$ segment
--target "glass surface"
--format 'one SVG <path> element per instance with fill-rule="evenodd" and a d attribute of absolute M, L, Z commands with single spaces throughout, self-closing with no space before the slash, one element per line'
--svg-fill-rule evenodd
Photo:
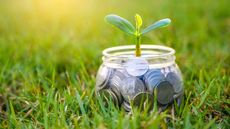
<path fill-rule="evenodd" d="M 175 51 L 171 48 L 162 46 L 152 45 L 141 45 L 142 53 L 142 57 L 135 57 L 135 48 L 134 44 L 129 46 L 123 46 L 108 48 L 103 51 L 103 62 L 100 67 L 97 74 L 96 81 L 96 91 L 99 96 L 101 92 L 108 89 L 110 93 L 111 92 L 113 100 L 117 100 L 116 103 L 127 111 L 130 111 L 130 104 L 133 100 L 136 105 L 140 104 L 143 109 L 143 102 L 136 102 L 142 100 L 140 98 L 142 94 L 144 99 L 147 97 L 143 95 L 148 95 L 149 100 L 154 101 L 153 97 L 157 97 L 158 105 L 160 109 L 165 109 L 176 100 L 176 102 L 180 102 L 183 95 L 183 84 L 182 75 L 179 68 L 175 62 L 175 57 L 174 55 Z M 106 97 L 111 97 L 110 95 Z"/>

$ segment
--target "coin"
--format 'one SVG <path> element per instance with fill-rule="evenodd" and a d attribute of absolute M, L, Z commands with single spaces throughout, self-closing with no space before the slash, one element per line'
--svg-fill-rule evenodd
<path fill-rule="evenodd" d="M 104 90 L 99 90 L 97 93 L 97 95 L 101 97 L 102 100 L 104 105 L 107 107 L 110 99 L 111 100 L 112 100 L 112 96 L 110 96 L 110 92 L 109 94 L 108 90 L 102 89 Z"/>
<path fill-rule="evenodd" d="M 132 108 L 131 107 L 129 103 L 125 101 L 122 103 L 122 105 L 123 109 L 128 112 L 130 112 Z"/>
<path fill-rule="evenodd" d="M 121 93 L 124 99 L 129 102 L 129 100 L 133 100 L 133 97 L 140 92 L 141 92 L 145 91 L 145 87 L 142 81 L 139 79 L 135 77 L 127 77 L 129 78 L 125 78 L 122 82 Z"/>
<path fill-rule="evenodd" d="M 134 76 L 141 76 L 145 74 L 148 70 L 149 66 L 148 62 L 143 58 L 139 57 L 134 57 L 136 58 L 133 58 L 127 61 L 125 65 L 125 69 L 129 75 Z"/>
<path fill-rule="evenodd" d="M 160 69 L 156 69 L 154 70 L 150 70 L 144 75 L 144 79 L 146 86 L 149 92 L 150 91 L 152 94 L 154 89 L 160 82 L 164 81 L 165 77 L 163 73 L 162 73 Z"/>
<path fill-rule="evenodd" d="M 112 86 L 110 87 L 113 92 L 116 96 L 117 97 L 119 106 L 122 104 L 123 100 L 122 96 L 120 92 L 117 88 L 118 87 Z"/>
<path fill-rule="evenodd" d="M 141 92 L 139 93 L 134 97 L 133 102 L 133 106 L 136 106 L 137 107 L 143 111 L 143 110 L 147 110 L 149 111 L 153 109 L 154 102 L 153 95 L 152 97 L 151 93 L 147 92 Z"/>
<path fill-rule="evenodd" d="M 112 100 L 115 105 L 118 105 L 119 103 L 118 99 L 115 93 L 109 89 L 103 89 L 98 92 L 98 93 L 101 98 L 102 96 L 103 103 L 104 101 L 105 106 L 108 106 L 110 100 Z"/>
<path fill-rule="evenodd" d="M 110 80 L 110 86 L 114 86 L 117 87 L 118 90 L 120 90 L 122 86 L 122 84 L 121 84 L 123 79 L 127 77 L 127 75 L 123 73 L 118 70 L 115 70 Z"/>
<path fill-rule="evenodd" d="M 115 105 L 119 105 L 119 100 L 116 94 L 115 92 L 114 94 L 114 92 L 110 90 L 112 98 L 113 98 L 113 101 Z"/>
<path fill-rule="evenodd" d="M 172 85 L 174 89 L 175 93 L 177 93 L 181 92 L 183 88 L 182 85 L 182 81 L 180 77 L 175 73 L 173 72 L 169 72 L 166 77 L 166 80 L 170 82 Z"/>
<path fill-rule="evenodd" d="M 157 87 L 157 98 L 159 103 L 164 105 L 170 103 L 173 99 L 174 91 L 172 86 L 168 81 L 164 81 L 160 83 L 159 83 Z"/>
<path fill-rule="evenodd" d="M 98 90 L 102 89 L 106 87 L 109 80 L 110 76 L 112 72 L 112 69 L 107 67 L 103 65 L 101 65 L 98 71 L 96 78 L 96 85 L 98 89 Z"/>

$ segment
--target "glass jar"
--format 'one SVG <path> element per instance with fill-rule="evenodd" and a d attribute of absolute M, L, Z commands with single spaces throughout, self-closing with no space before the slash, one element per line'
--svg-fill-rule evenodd
<path fill-rule="evenodd" d="M 144 108 L 153 109 L 154 100 L 157 100 L 159 110 L 165 110 L 169 105 L 173 104 L 174 100 L 180 105 L 184 90 L 183 85 L 182 75 L 179 68 L 175 62 L 175 50 L 171 48 L 163 46 L 157 45 L 141 45 L 141 50 L 142 54 L 141 57 L 135 57 L 135 45 L 128 45 L 126 46 L 119 46 L 105 49 L 103 52 L 103 62 L 100 67 L 97 74 L 96 81 L 96 91 L 97 95 L 102 96 L 107 102 L 110 98 L 116 106 L 123 107 L 127 111 L 131 111 L 131 107 L 133 107 L 129 105 L 138 106 Z"/>

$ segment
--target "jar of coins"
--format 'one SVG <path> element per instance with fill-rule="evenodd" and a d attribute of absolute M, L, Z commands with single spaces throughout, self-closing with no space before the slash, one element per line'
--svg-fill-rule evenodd
<path fill-rule="evenodd" d="M 96 94 L 102 97 L 105 102 L 112 101 L 116 105 L 123 108 L 126 111 L 131 111 L 133 106 L 137 106 L 143 109 L 148 108 L 148 110 L 153 109 L 154 101 L 157 101 L 158 109 L 162 111 L 175 102 L 180 105 L 182 99 L 183 93 L 183 84 L 182 75 L 179 68 L 175 62 L 175 50 L 171 48 L 163 46 L 155 45 L 141 45 L 141 50 L 142 54 L 139 58 L 135 56 L 135 45 L 129 45 L 125 46 L 120 46 L 109 48 L 104 50 L 102 59 L 103 61 L 98 71 L 96 79 Z"/>

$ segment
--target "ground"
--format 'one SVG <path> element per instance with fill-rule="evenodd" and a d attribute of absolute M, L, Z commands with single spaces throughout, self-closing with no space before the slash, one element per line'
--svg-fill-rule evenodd
<path fill-rule="evenodd" d="M 0 0 L 0 128 L 104 128 L 203 128 L 230 128 L 230 76 L 230 15 L 229 0 L 190 0 L 182 1 L 178 0 L 166 1 L 148 0 L 144 1 L 132 0 L 113 0 L 109 1 L 101 0 L 97 1 L 63 0 L 32 1 L 28 0 Z M 157 20 L 168 17 L 172 19 L 172 24 L 166 28 L 159 29 L 146 35 L 143 39 L 143 44 L 155 44 L 168 46 L 176 49 L 176 61 L 180 68 L 183 74 L 185 91 L 184 102 L 180 108 L 176 109 L 175 115 L 170 114 L 168 110 L 162 113 L 153 112 L 149 113 L 134 111 L 133 115 L 129 115 L 123 111 L 118 110 L 112 105 L 106 108 L 99 102 L 95 96 L 95 75 L 101 63 L 102 50 L 108 47 L 129 44 L 133 44 L 131 37 L 112 27 L 104 22 L 104 16 L 110 13 L 115 13 L 127 18 L 134 23 L 134 17 L 135 13 L 139 13 L 143 18 L 143 25 L 146 26 Z M 172 118 L 167 124 L 164 118 Z"/>

